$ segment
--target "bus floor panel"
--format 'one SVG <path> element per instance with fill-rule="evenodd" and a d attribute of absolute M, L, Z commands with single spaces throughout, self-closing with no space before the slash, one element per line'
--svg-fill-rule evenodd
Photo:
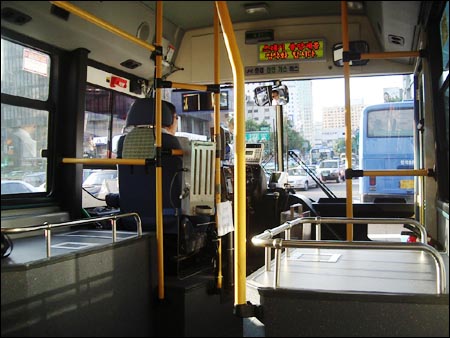
<path fill-rule="evenodd" d="M 292 289 L 311 289 L 344 292 L 383 292 L 432 294 L 436 293 L 436 269 L 434 260 L 431 255 L 415 251 L 348 249 L 326 249 L 290 248 L 288 260 L 283 253 L 280 274 L 280 287 Z M 272 260 L 270 272 L 262 268 L 247 277 L 247 281 L 256 285 L 272 286 L 275 267 Z"/>
<path fill-rule="evenodd" d="M 367 334 L 378 336 L 417 336 L 419 332 L 424 336 L 448 334 L 449 295 L 447 281 L 447 294 L 437 294 L 436 285 L 436 265 L 433 258 L 424 252 L 408 251 L 349 249 L 315 249 L 298 248 L 291 249 L 288 259 L 282 254 L 278 289 L 274 287 L 274 261 L 272 261 L 270 271 L 266 271 L 264 266 L 247 277 L 247 299 L 253 304 L 260 304 L 262 308 L 263 318 L 259 318 L 263 323 L 266 336 L 367 336 Z M 448 257 L 444 253 L 443 257 L 448 269 Z M 247 321 L 244 329 L 255 325 Z M 446 269 L 446 279 L 448 282 L 448 270 Z M 418 318 L 412 322 L 410 318 Z"/>

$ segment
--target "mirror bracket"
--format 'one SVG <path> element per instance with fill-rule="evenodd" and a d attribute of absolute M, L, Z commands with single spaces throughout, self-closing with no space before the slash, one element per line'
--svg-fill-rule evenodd
<path fill-rule="evenodd" d="M 344 52 L 343 47 L 343 43 L 338 43 L 334 44 L 332 48 L 333 54 L 333 62 L 335 66 L 339 67 L 343 67 L 344 63 L 348 61 L 350 66 L 362 66 L 366 65 L 369 61 L 368 59 L 361 59 L 361 54 L 369 53 L 369 46 L 367 42 L 363 40 L 358 40 L 354 41 L 349 41 L 349 50 Z"/>
<path fill-rule="evenodd" d="M 343 51 L 343 62 L 348 62 L 356 60 L 360 60 L 361 58 L 361 53 L 356 51 L 351 51 L 352 50 L 348 51 Z"/>

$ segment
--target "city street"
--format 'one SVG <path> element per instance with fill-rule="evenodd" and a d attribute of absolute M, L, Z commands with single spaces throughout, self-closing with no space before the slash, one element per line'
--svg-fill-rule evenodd
<path fill-rule="evenodd" d="M 402 225 L 392 224 L 369 224 L 368 233 L 369 238 L 373 240 L 396 241 L 406 241 L 406 236 L 401 236 L 401 231 L 405 230 Z M 326 185 L 337 197 L 344 198 L 346 197 L 346 182 L 336 183 L 337 182 L 328 181 Z M 320 198 L 325 198 L 327 197 L 320 187 L 315 188 L 311 188 L 307 191 L 297 190 L 295 194 L 300 194 L 316 201 Z M 354 179 L 352 182 L 352 191 L 354 203 L 360 203 L 359 184 L 359 179 Z"/>
<path fill-rule="evenodd" d="M 320 187 L 315 188 L 310 188 L 306 191 L 300 190 L 296 190 L 296 193 L 306 196 L 315 201 L 316 201 L 320 198 L 326 198 L 327 196 Z M 346 182 L 337 183 L 331 181 L 327 181 L 326 184 L 329 189 L 338 197 L 345 198 L 346 196 Z M 353 179 L 352 182 L 352 192 L 353 198 L 352 198 L 354 202 L 360 202 L 359 187 L 359 179 Z"/>

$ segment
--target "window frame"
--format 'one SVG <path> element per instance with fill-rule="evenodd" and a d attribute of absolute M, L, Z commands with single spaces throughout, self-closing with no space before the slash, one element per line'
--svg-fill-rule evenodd
<path fill-rule="evenodd" d="M 43 101 L 4 93 L 1 94 L 1 103 L 8 105 L 24 108 L 46 111 L 48 112 L 48 120 L 47 149 L 45 149 L 43 154 L 47 159 L 46 178 L 47 176 L 46 187 L 46 191 L 23 194 L 10 194 L 1 196 L 2 205 L 1 210 L 7 210 L 19 206 L 34 206 L 54 204 L 53 189 L 53 173 L 56 167 L 55 150 L 55 146 L 51 141 L 54 137 L 55 113 L 58 101 L 58 83 L 60 63 L 60 58 L 63 51 L 50 45 L 23 35 L 6 28 L 2 26 L 1 38 L 8 41 L 37 51 L 48 55 L 50 60 L 49 81 L 49 90 L 47 100 Z"/>

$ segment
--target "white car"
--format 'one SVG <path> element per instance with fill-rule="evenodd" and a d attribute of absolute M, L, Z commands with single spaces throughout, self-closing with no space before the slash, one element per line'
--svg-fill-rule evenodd
<path fill-rule="evenodd" d="M 117 170 L 93 170 L 90 174 L 84 181 L 82 185 L 82 188 L 92 195 L 98 197 L 102 187 L 105 183 L 105 181 L 111 180 L 117 182 L 118 178 Z"/>
<path fill-rule="evenodd" d="M 338 183 L 345 180 L 345 173 L 344 169 L 341 165 L 339 160 L 323 160 L 317 167 L 317 175 L 323 183 L 329 180 L 333 180 Z"/>
<path fill-rule="evenodd" d="M 4 195 L 11 194 L 30 193 L 41 192 L 46 191 L 43 189 L 38 188 L 40 187 L 35 187 L 32 185 L 26 182 L 19 180 L 2 180 L 1 183 L 1 194 Z"/>
<path fill-rule="evenodd" d="M 318 186 L 315 180 L 312 178 L 310 176 L 303 168 L 299 167 L 293 167 L 295 168 L 290 168 L 288 171 L 288 183 L 292 189 L 302 189 L 306 191 L 310 188 L 314 188 Z"/>

